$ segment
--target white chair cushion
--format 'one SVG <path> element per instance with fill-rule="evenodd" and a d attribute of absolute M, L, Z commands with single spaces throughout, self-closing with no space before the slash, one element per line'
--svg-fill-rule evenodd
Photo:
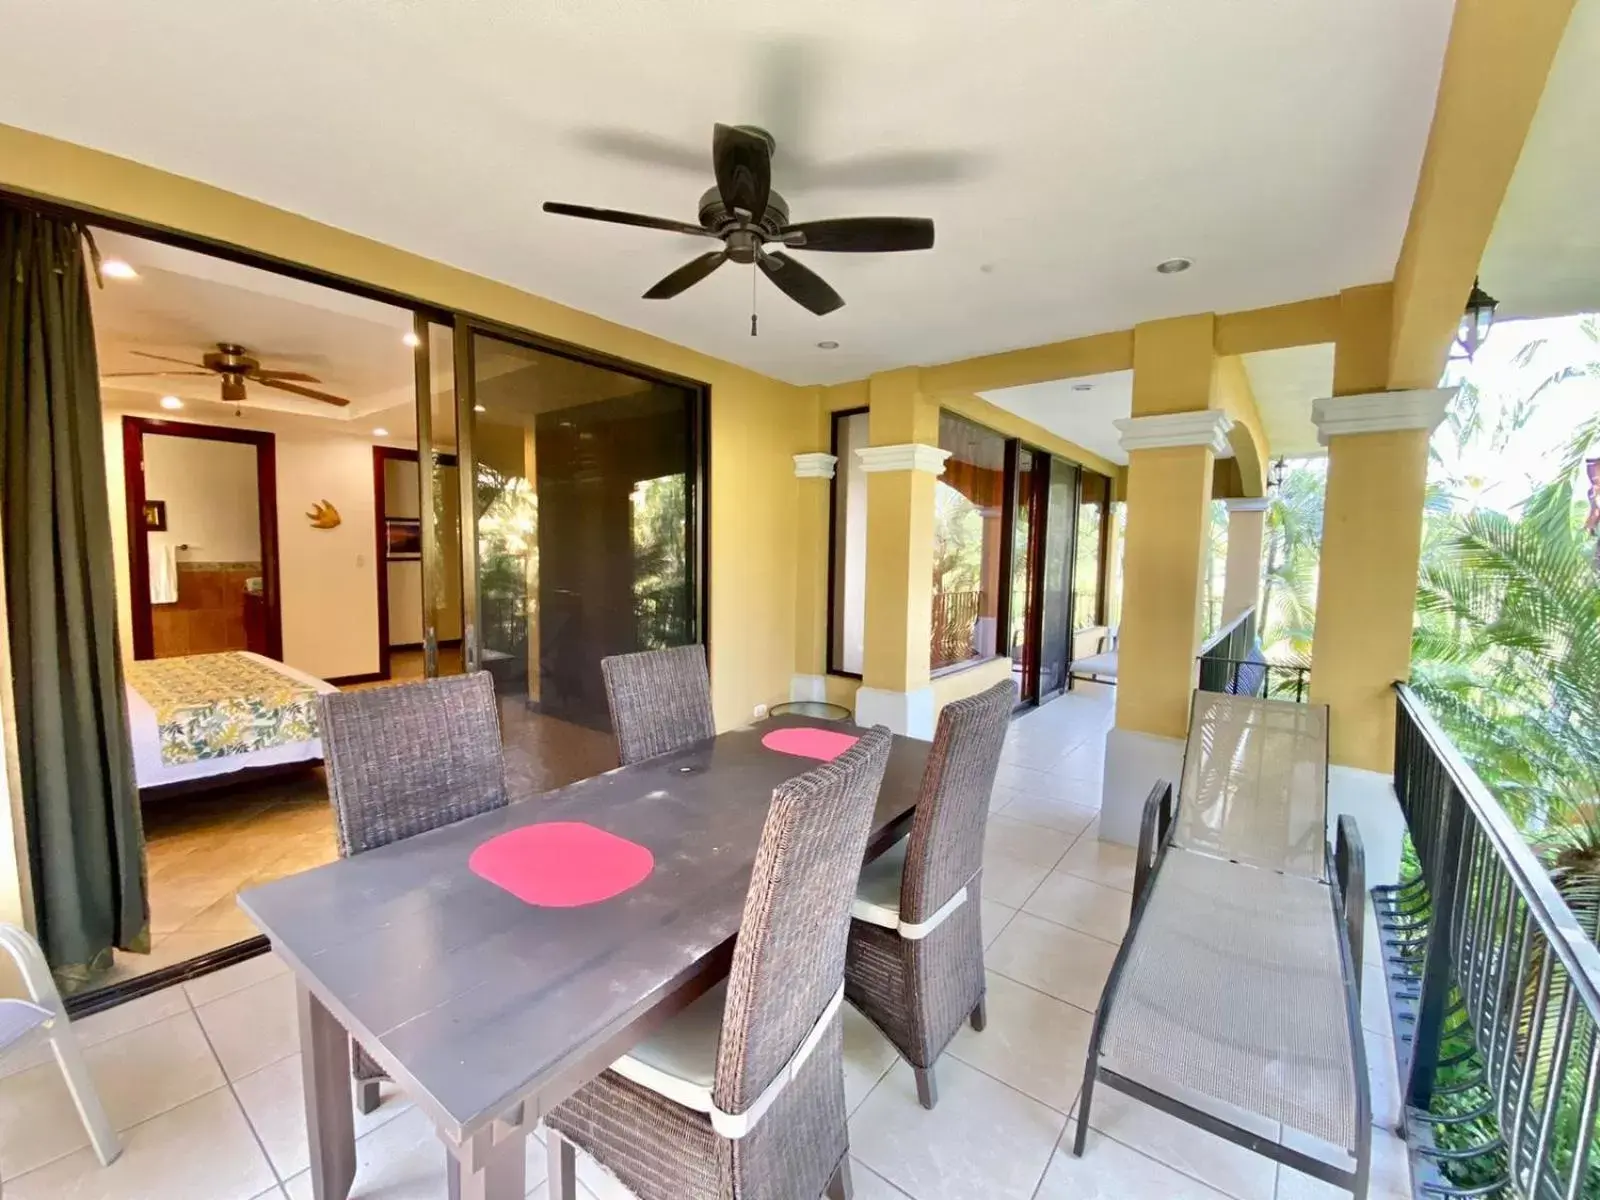
<path fill-rule="evenodd" d="M 886 852 L 864 868 L 861 874 L 851 912 L 853 918 L 885 928 L 898 929 L 900 922 L 900 905 L 902 881 L 910 835 L 897 842 Z"/>
<path fill-rule="evenodd" d="M 712 1096 L 721 1027 L 726 999 L 727 983 L 724 979 L 611 1065 L 611 1069 L 633 1082 L 693 1111 L 709 1114 L 713 1111 Z"/>

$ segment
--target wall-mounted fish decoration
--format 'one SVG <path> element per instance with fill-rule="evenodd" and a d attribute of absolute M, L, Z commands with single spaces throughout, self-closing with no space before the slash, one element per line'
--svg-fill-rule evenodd
<path fill-rule="evenodd" d="M 313 528 L 326 530 L 338 527 L 342 522 L 342 518 L 338 511 L 332 503 L 324 499 L 314 505 L 312 510 L 306 514 Z"/>

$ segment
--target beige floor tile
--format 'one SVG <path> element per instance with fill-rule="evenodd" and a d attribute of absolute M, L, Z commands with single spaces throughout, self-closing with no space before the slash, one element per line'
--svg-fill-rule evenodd
<path fill-rule="evenodd" d="M 1274 1162 L 1104 1086 L 1095 1089 L 1090 1116 L 1091 1128 L 1239 1200 L 1273 1200 L 1278 1168 Z M 1276 1124 L 1271 1122 L 1247 1124 L 1274 1140 L 1277 1134 Z"/>
<path fill-rule="evenodd" d="M 1087 830 L 1084 836 L 1072 846 L 1060 864 L 1060 869 L 1087 879 L 1132 893 L 1135 853 L 1132 847 L 1091 838 Z"/>
<path fill-rule="evenodd" d="M 210 1002 L 196 1006 L 196 1012 L 229 1079 L 238 1079 L 298 1051 L 298 1039 L 295 984 L 291 975 L 279 974 Z"/>
<path fill-rule="evenodd" d="M 994 850 L 1019 861 L 1053 868 L 1076 839 L 1076 834 L 1056 829 L 1045 828 L 1001 815 L 991 815 L 985 828 L 985 848 Z"/>
<path fill-rule="evenodd" d="M 1392 1133 L 1380 1128 L 1374 1128 L 1368 1200 L 1412 1200 L 1413 1195 L 1408 1152 L 1405 1143 Z M 1277 1200 L 1348 1200 L 1350 1193 L 1346 1190 L 1312 1178 L 1284 1166 L 1279 1173 Z M 1308 1141 L 1288 1131 L 1284 1143 L 1308 1149 Z"/>
<path fill-rule="evenodd" d="M 597 1200 L 634 1200 L 634 1194 L 613 1175 L 580 1150 L 577 1157 L 577 1174 L 580 1186 Z"/>
<path fill-rule="evenodd" d="M 852 1158 L 851 1166 L 854 1200 L 909 1200 L 906 1194 L 872 1170 L 858 1159 Z"/>
<path fill-rule="evenodd" d="M 1002 850 L 986 844 L 983 857 L 983 896 L 985 904 L 993 900 L 1013 910 L 1019 909 L 1050 872 L 1049 866 L 1018 859 Z"/>
<path fill-rule="evenodd" d="M 127 1129 L 223 1085 L 224 1079 L 193 1013 L 181 1013 L 85 1048 L 84 1057 L 108 1115 L 116 1129 Z M 9 1180 L 89 1145 L 88 1139 L 54 1059 L 0 1082 L 0 1177 Z"/>
<path fill-rule="evenodd" d="M 287 1179 L 306 1170 L 309 1165 L 301 1056 L 297 1053 L 235 1081 L 233 1089 L 280 1179 Z M 410 1110 L 411 1104 L 392 1084 L 382 1085 L 383 1103 L 370 1115 L 355 1114 L 356 1131 L 358 1139 Z"/>
<path fill-rule="evenodd" d="M 1035 796 L 1071 802 L 1082 802 L 1087 793 L 1086 780 L 1078 776 L 1066 774 L 1066 758 L 1037 768 L 1008 762 L 1001 765 L 996 776 L 996 786 Z"/>
<path fill-rule="evenodd" d="M 547 1181 L 540 1181 L 529 1193 L 529 1200 L 548 1200 L 549 1194 Z M 580 1179 L 577 1189 L 577 1193 L 580 1200 L 598 1200 Z"/>
<path fill-rule="evenodd" d="M 1059 831 L 1075 838 L 1096 818 L 1097 810 L 1078 801 L 1069 801 L 1031 795 L 1028 793 L 997 787 L 991 800 L 991 814 Z"/>
<path fill-rule="evenodd" d="M 287 973 L 288 967 L 277 955 L 269 952 L 185 983 L 183 988 L 192 1004 L 199 1006 L 273 977 Z"/>
<path fill-rule="evenodd" d="M 357 1171 L 349 1200 L 447 1200 L 446 1151 L 429 1120 L 421 1110 L 412 1107 L 357 1140 Z M 526 1178 L 529 1191 L 535 1193 L 545 1178 L 545 1153 L 542 1138 L 527 1138 Z M 309 1172 L 294 1175 L 284 1186 L 290 1200 L 311 1200 L 312 1190 Z"/>
<path fill-rule="evenodd" d="M 72 1029 L 81 1047 L 88 1047 L 150 1024 L 188 1011 L 189 1005 L 182 988 L 172 987 L 118 1005 L 72 1022 Z M 0 1061 L 0 1080 L 44 1063 L 54 1063 L 54 1057 L 46 1041 L 40 1038 L 26 1049 L 13 1052 Z"/>
<path fill-rule="evenodd" d="M 257 935 L 260 931 L 238 905 L 235 892 L 230 890 L 218 900 L 193 916 L 182 925 L 181 930 L 185 932 L 216 933 L 229 935 L 232 941 L 242 941 Z"/>
<path fill-rule="evenodd" d="M 1093 1016 L 1060 1000 L 990 971 L 987 975 L 987 1027 L 981 1034 L 963 1025 L 947 1053 L 1065 1114 L 1070 1110 L 1078 1093 Z"/>
<path fill-rule="evenodd" d="M 969 1200 L 972 1196 L 993 1200 L 1030 1200 L 1066 1121 L 1063 1115 L 947 1055 L 938 1065 L 939 1103 L 932 1112 L 922 1109 L 917 1102 L 912 1068 L 901 1061 L 850 1119 L 852 1155 L 916 1200 Z"/>
<path fill-rule="evenodd" d="M 1023 911 L 1042 917 L 1118 945 L 1130 923 L 1131 894 L 1058 869 L 1047 877 L 1024 904 Z"/>
<path fill-rule="evenodd" d="M 1069 1125 L 1038 1190 L 1036 1200 L 1227 1200 L 1225 1194 L 1113 1140 L 1091 1130 L 1082 1159 L 1073 1157 L 1070 1151 L 1075 1126 Z"/>
<path fill-rule="evenodd" d="M 1363 970 L 1361 1005 L 1363 1027 L 1386 1038 L 1393 1038 L 1393 1025 L 1389 999 L 1385 979 L 1379 970 L 1368 967 Z"/>
<path fill-rule="evenodd" d="M 987 966 L 993 971 L 1043 991 L 1088 1012 L 1094 1011 L 1118 948 L 1099 939 L 1023 912 L 1014 917 L 986 953 Z"/>
<path fill-rule="evenodd" d="M 980 900 L 980 923 L 984 947 L 991 945 L 1018 910 L 1014 907 L 992 900 L 986 895 Z"/>
<path fill-rule="evenodd" d="M 879 1082 L 898 1058 L 898 1052 L 883 1034 L 864 1016 L 848 1002 L 842 1006 L 844 1040 L 844 1080 L 847 1110 L 853 1112 Z"/>
<path fill-rule="evenodd" d="M 220 1088 L 145 1122 L 123 1135 L 123 1155 L 105 1169 L 87 1148 L 6 1184 L 5 1200 L 250 1200 L 275 1187 L 273 1173 L 230 1090 Z"/>

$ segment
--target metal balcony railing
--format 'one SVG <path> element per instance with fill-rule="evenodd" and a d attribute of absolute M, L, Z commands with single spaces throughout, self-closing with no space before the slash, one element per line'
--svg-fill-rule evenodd
<path fill-rule="evenodd" d="M 1227 685 L 1234 672 L 1229 671 L 1230 664 L 1247 662 L 1256 637 L 1256 613 L 1252 606 L 1226 624 L 1202 645 L 1199 654 L 1199 688 L 1204 691 L 1219 692 L 1233 691 Z"/>
<path fill-rule="evenodd" d="M 1594 1151 L 1600 1093 L 1600 950 L 1521 834 L 1413 693 L 1398 684 L 1394 784 L 1415 852 L 1398 886 L 1373 889 L 1395 1029 L 1396 1054 L 1406 1101 L 1406 1123 L 1420 1196 L 1510 1196 L 1528 1200 L 1568 1200 L 1600 1196 L 1600 1158 Z"/>

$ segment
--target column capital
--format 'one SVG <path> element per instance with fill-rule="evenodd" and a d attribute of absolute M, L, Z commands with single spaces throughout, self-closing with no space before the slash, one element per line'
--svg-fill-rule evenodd
<path fill-rule="evenodd" d="M 946 460 L 952 452 L 922 443 L 905 443 L 895 445 L 873 446 L 857 449 L 856 454 L 864 471 L 871 473 L 908 470 L 926 472 L 936 476 L 943 474 Z"/>
<path fill-rule="evenodd" d="M 830 479 L 834 477 L 837 457 L 831 454 L 818 452 L 797 454 L 793 455 L 794 473 L 797 478 L 811 478 Z"/>
<path fill-rule="evenodd" d="M 1313 420 L 1317 427 L 1319 444 L 1327 447 L 1334 436 L 1408 430 L 1432 430 L 1442 421 L 1449 403 L 1458 391 L 1455 387 L 1388 391 L 1319 398 L 1313 401 Z"/>
<path fill-rule="evenodd" d="M 1231 498 L 1225 501 L 1226 509 L 1230 516 L 1236 513 L 1247 513 L 1266 512 L 1270 507 L 1270 498 L 1266 497 Z"/>
<path fill-rule="evenodd" d="M 1203 410 L 1124 418 L 1113 421 L 1121 436 L 1120 443 L 1125 451 L 1193 446 L 1207 447 L 1220 456 L 1231 449 L 1226 436 L 1234 423 L 1231 417 L 1218 409 Z"/>

